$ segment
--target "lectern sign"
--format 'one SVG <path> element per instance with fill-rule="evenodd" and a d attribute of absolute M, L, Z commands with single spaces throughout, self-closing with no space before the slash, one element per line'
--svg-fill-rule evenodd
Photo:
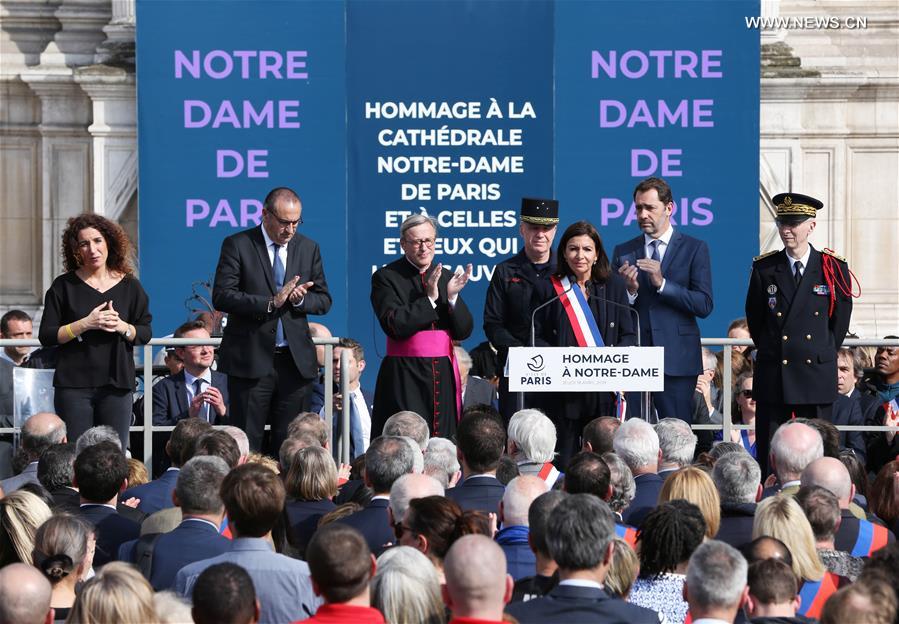
<path fill-rule="evenodd" d="M 663 391 L 664 360 L 663 347 L 518 347 L 509 350 L 509 387 L 511 392 L 604 392 L 627 391 Z"/>

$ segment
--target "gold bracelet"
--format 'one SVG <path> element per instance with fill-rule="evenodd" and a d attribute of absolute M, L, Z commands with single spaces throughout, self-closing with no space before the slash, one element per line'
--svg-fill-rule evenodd
<path fill-rule="evenodd" d="M 71 328 L 71 324 L 67 324 L 65 327 L 67 333 L 72 340 L 76 339 L 76 335 L 73 332 Z"/>

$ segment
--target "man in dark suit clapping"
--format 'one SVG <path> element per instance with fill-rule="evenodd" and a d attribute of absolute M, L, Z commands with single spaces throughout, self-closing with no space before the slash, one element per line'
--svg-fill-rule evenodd
<path fill-rule="evenodd" d="M 213 287 L 213 302 L 216 309 L 229 314 L 221 345 L 219 368 L 228 375 L 231 404 L 231 423 L 246 431 L 253 451 L 261 449 L 265 422 L 272 421 L 272 448 L 276 451 L 287 435 L 287 426 L 295 415 L 307 407 L 309 394 L 318 372 L 316 353 L 310 337 L 307 314 L 326 314 L 331 304 L 318 244 L 295 231 L 302 222 L 302 204 L 294 191 L 284 186 L 272 190 L 265 199 L 261 226 L 232 235 L 223 241 Z"/>

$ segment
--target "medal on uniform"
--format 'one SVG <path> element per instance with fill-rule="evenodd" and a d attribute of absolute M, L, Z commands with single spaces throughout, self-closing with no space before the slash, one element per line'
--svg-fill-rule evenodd
<path fill-rule="evenodd" d="M 821 285 L 814 285 L 813 290 L 814 294 L 824 296 L 830 296 L 830 290 L 828 285 L 825 284 Z"/>
<path fill-rule="evenodd" d="M 776 307 L 777 301 L 776 297 L 769 297 L 768 302 L 769 308 L 773 310 Z"/>
<path fill-rule="evenodd" d="M 770 295 L 775 295 L 777 292 L 777 286 L 773 284 L 772 284 L 767 287 L 767 293 Z"/>

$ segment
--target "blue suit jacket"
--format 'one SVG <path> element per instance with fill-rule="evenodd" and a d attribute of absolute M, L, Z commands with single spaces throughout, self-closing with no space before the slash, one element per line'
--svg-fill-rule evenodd
<path fill-rule="evenodd" d="M 155 543 L 150 581 L 155 591 L 160 591 L 173 588 L 176 575 L 181 568 L 196 561 L 211 558 L 231 550 L 231 540 L 223 536 L 213 527 L 205 522 L 187 519 L 172 531 L 161 535 Z M 135 559 L 135 547 L 138 540 L 132 540 L 121 545 L 118 554 L 118 560 L 134 563 L 138 563 Z"/>
<path fill-rule="evenodd" d="M 120 498 L 126 500 L 132 497 L 140 498 L 138 509 L 148 515 L 167 508 L 173 507 L 172 494 L 175 488 L 180 471 L 176 469 L 167 469 L 159 478 L 142 485 L 136 486 L 125 491 Z"/>
<path fill-rule="evenodd" d="M 116 559 L 120 547 L 124 542 L 138 538 L 140 533 L 140 525 L 120 515 L 114 510 L 101 504 L 93 504 L 86 506 L 80 507 L 78 514 L 96 527 L 96 548 L 94 558 L 94 568 L 98 568 Z"/>
<path fill-rule="evenodd" d="M 446 490 L 446 497 L 458 503 L 463 510 L 476 510 L 488 513 L 498 513 L 499 504 L 504 494 L 505 487 L 497 478 L 486 475 L 475 475 L 465 479 L 462 483 L 453 488 Z"/>
<path fill-rule="evenodd" d="M 756 503 L 722 503 L 719 529 L 715 539 L 729 544 L 738 549 L 752 540 L 752 532 L 756 508 Z"/>
<path fill-rule="evenodd" d="M 697 375 L 702 371 L 700 334 L 696 318 L 706 318 L 713 308 L 710 255 L 707 244 L 675 229 L 662 260 L 662 274 L 666 281 L 663 292 L 659 294 L 641 270 L 638 278 L 640 287 L 634 306 L 639 313 L 641 328 L 641 345 L 646 346 L 664 346 L 665 375 L 688 376 Z M 611 259 L 615 272 L 626 261 L 633 267 L 637 259 L 646 258 L 643 233 L 638 237 L 615 247 Z"/>
<path fill-rule="evenodd" d="M 647 514 L 658 505 L 658 497 L 664 481 L 659 475 L 650 473 L 640 475 L 635 478 L 636 489 L 634 498 L 622 514 L 624 523 L 638 528 Z"/>
<path fill-rule="evenodd" d="M 360 531 L 368 544 L 371 552 L 378 556 L 384 549 L 384 545 L 394 541 L 394 534 L 389 522 L 387 510 L 389 501 L 385 499 L 374 499 L 365 508 L 338 521 L 347 524 Z"/>
<path fill-rule="evenodd" d="M 153 386 L 153 425 L 158 426 L 174 426 L 179 421 L 187 418 L 189 414 L 184 370 L 174 375 L 165 377 Z M 212 370 L 211 385 L 215 387 L 221 392 L 225 406 L 229 407 L 228 379 L 227 375 Z M 210 416 L 214 417 L 213 424 L 227 424 L 227 413 L 225 419 L 218 419 L 215 411 L 210 408 Z"/>
<path fill-rule="evenodd" d="M 830 415 L 830 422 L 835 425 L 865 425 L 860 402 L 857 397 L 857 390 L 852 398 L 841 394 L 837 398 L 833 405 L 832 411 Z M 849 448 L 853 450 L 864 466 L 866 459 L 866 445 L 863 431 L 839 431 L 840 448 Z"/>
<path fill-rule="evenodd" d="M 660 618 L 657 612 L 611 597 L 603 590 L 595 588 L 566 585 L 558 585 L 545 596 L 527 601 L 507 605 L 506 612 L 514 617 L 522 624 L 543 624 L 549 622 L 566 622 L 616 624 L 638 624 L 658 623 Z"/>

